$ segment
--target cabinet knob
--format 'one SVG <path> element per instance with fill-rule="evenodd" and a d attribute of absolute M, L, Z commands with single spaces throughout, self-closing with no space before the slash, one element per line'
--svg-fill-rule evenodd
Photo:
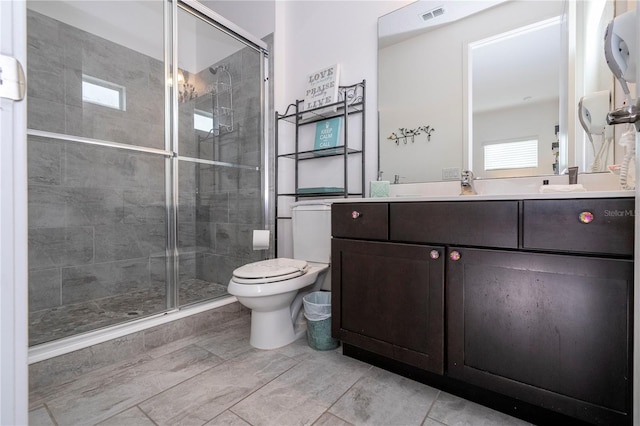
<path fill-rule="evenodd" d="M 592 222 L 595 218 L 594 214 L 592 212 L 586 211 L 584 211 L 579 214 L 579 219 L 581 223 L 588 224 Z"/>
<path fill-rule="evenodd" d="M 449 257 L 452 261 L 458 261 L 461 257 L 461 255 L 459 251 L 455 250 L 450 252 Z"/>
<path fill-rule="evenodd" d="M 354 210 L 353 212 L 352 210 L 351 216 L 353 220 L 357 219 L 363 215 L 359 212 Z"/>
<path fill-rule="evenodd" d="M 430 258 L 435 260 L 439 258 L 440 256 L 440 255 L 439 251 L 434 249 L 430 251 Z"/>

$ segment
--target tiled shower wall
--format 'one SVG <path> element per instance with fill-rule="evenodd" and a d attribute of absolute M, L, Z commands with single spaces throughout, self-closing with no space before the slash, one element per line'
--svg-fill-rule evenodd
<path fill-rule="evenodd" d="M 28 137 L 29 187 L 29 278 L 30 310 L 35 311 L 120 294 L 154 286 L 165 291 L 164 260 L 166 233 L 165 212 L 165 160 L 162 156 L 37 137 Z M 37 13 L 28 11 L 28 128 L 154 148 L 164 149 L 164 68 L 162 62 Z M 217 167 L 181 161 L 178 168 L 179 184 L 179 237 L 181 279 L 196 278 L 226 284 L 233 268 L 260 257 L 251 250 L 251 230 L 263 227 L 261 212 L 260 175 L 258 171 Z M 245 49 L 224 60 L 233 76 L 236 130 L 205 142 L 199 142 L 193 130 L 192 101 L 180 106 L 180 155 L 192 157 L 199 148 L 202 158 L 260 166 L 259 90 L 251 89 L 260 82 L 258 54 Z M 81 73 L 126 86 L 127 110 L 121 111 L 81 102 Z"/>
<path fill-rule="evenodd" d="M 34 311 L 128 292 L 154 285 L 164 285 L 164 268 L 160 278 L 163 284 L 153 281 L 150 266 L 150 254 L 165 251 L 164 158 L 160 156 L 29 136 L 28 145 L 29 196 L 29 280 L 30 310 Z M 28 18 L 28 128 L 156 148 L 164 148 L 164 74 L 161 62 L 29 10 Z M 127 87 L 127 111 L 122 111 L 82 102 L 82 73 Z"/>
<path fill-rule="evenodd" d="M 261 175 L 259 171 L 262 159 L 261 140 L 262 122 L 259 96 L 261 83 L 260 54 L 249 48 L 244 48 L 212 66 L 224 65 L 232 77 L 234 126 L 232 131 L 221 130 L 218 135 L 192 130 L 194 108 L 210 112 L 215 94 L 208 92 L 216 79 L 227 79 L 227 73 L 219 70 L 215 76 L 207 68 L 191 78 L 199 95 L 196 99 L 179 105 L 180 123 L 179 155 L 250 167 L 255 169 L 205 165 L 194 163 L 180 162 L 180 206 L 192 206 L 195 213 L 195 239 L 188 239 L 195 242 L 197 276 L 203 280 L 227 284 L 234 269 L 243 264 L 262 259 L 263 253 L 252 250 L 252 230 L 265 228 L 262 214 Z M 182 184 L 184 173 L 195 180 L 194 184 Z"/>

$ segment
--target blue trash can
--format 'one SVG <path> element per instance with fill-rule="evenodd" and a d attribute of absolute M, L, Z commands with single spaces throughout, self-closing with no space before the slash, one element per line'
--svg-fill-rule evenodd
<path fill-rule="evenodd" d="M 339 340 L 331 337 L 331 292 L 326 292 L 320 291 L 309 293 L 303 297 L 304 311 L 305 318 L 307 319 L 307 339 L 309 346 L 316 350 L 322 351 L 336 349 L 339 345 Z"/>

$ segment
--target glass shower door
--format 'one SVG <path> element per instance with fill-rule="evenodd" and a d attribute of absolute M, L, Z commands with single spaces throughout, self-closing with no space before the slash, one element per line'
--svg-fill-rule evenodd
<path fill-rule="evenodd" d="M 165 115 L 164 2 L 27 1 L 28 61 L 28 94 L 29 310 L 30 344 L 34 345 L 165 311 L 167 278 L 165 257 L 167 238 L 167 195 L 165 183 L 171 153 L 167 148 Z M 134 22 L 141 15 L 145 15 L 144 26 Z"/>
<path fill-rule="evenodd" d="M 205 8 L 196 2 L 146 1 L 28 0 L 28 89 L 29 315 L 30 345 L 36 345 L 172 310 L 199 302 L 227 296 L 226 288 L 234 268 L 261 258 L 263 253 L 252 251 L 252 230 L 265 228 L 263 108 L 265 50 L 227 30 L 191 7 Z"/>
<path fill-rule="evenodd" d="M 178 191 L 179 303 L 183 305 L 226 294 L 226 288 L 234 269 L 244 264 L 261 259 L 261 252 L 252 250 L 252 229 L 264 229 L 261 163 L 263 155 L 262 108 L 263 101 L 262 70 L 262 52 L 248 45 L 217 26 L 205 17 L 192 10 L 180 8 L 178 12 L 178 130 L 177 145 Z"/>

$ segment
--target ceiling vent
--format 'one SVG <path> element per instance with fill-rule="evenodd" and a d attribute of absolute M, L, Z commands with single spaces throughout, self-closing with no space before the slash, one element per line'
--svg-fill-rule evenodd
<path fill-rule="evenodd" d="M 423 21 L 428 21 L 443 15 L 445 11 L 443 6 L 441 6 L 421 14 Z"/>

